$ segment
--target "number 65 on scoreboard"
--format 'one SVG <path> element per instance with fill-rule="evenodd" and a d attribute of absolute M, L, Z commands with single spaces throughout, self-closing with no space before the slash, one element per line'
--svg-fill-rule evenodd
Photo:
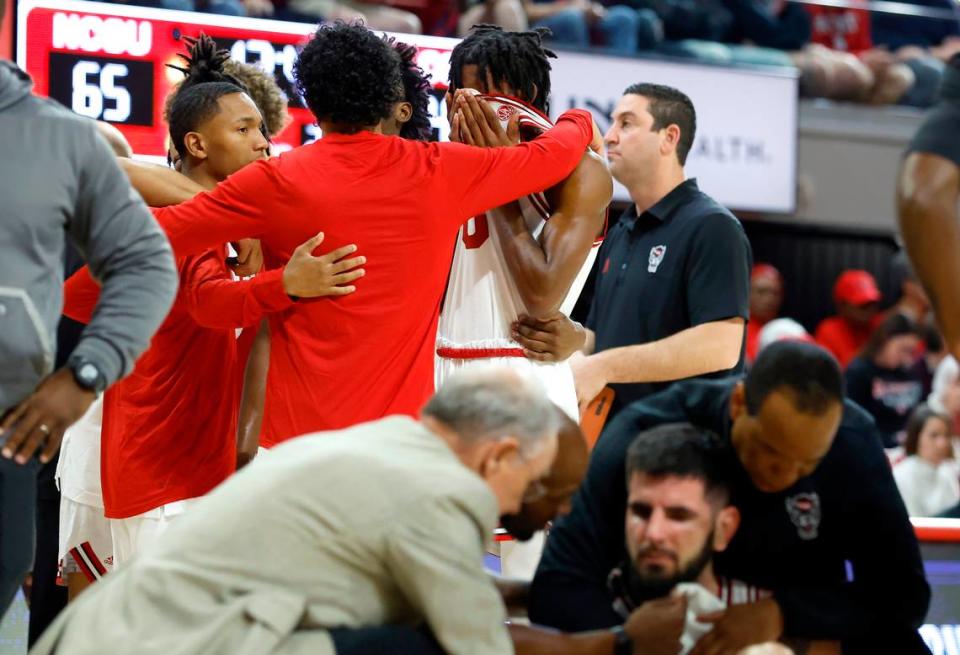
<path fill-rule="evenodd" d="M 153 62 L 51 52 L 49 56 L 50 83 L 49 88 L 51 96 L 77 113 L 94 119 L 123 124 L 148 126 L 152 124 L 153 104 Z"/>

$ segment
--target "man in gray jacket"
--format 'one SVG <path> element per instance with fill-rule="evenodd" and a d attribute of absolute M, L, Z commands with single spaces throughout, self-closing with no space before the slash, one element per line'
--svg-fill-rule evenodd
<path fill-rule="evenodd" d="M 37 460 L 48 461 L 57 450 L 64 430 L 81 416 L 98 393 L 128 372 L 169 310 L 176 290 L 176 270 L 167 240 L 118 167 L 113 154 L 91 120 L 80 117 L 51 101 L 31 95 L 32 80 L 8 61 L 0 60 L 0 140 L 7 156 L 0 160 L 0 436 L 0 615 L 5 612 L 31 563 Z M 65 367 L 53 373 L 55 333 L 62 309 L 62 274 L 64 250 L 67 238 L 77 247 L 104 288 L 97 311 Z"/>

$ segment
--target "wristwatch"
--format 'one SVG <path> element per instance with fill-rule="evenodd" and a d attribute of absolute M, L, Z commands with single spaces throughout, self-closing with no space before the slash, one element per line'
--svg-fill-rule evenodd
<path fill-rule="evenodd" d="M 67 365 L 71 370 L 76 383 L 81 387 L 98 395 L 102 393 L 106 387 L 106 378 L 97 366 L 91 362 L 80 358 L 70 358 Z"/>
<path fill-rule="evenodd" d="M 611 627 L 610 631 L 615 637 L 614 655 L 633 655 L 633 643 L 631 638 L 627 633 L 622 625 Z"/>

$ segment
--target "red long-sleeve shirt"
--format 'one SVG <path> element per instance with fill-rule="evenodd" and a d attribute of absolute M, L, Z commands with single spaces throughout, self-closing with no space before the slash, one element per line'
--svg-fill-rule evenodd
<path fill-rule="evenodd" d="M 283 265 L 298 245 L 322 230 L 326 249 L 355 242 L 369 261 L 357 292 L 346 297 L 300 301 L 291 310 L 270 316 L 271 352 L 261 443 L 268 446 L 303 433 L 339 428 L 391 414 L 414 415 L 432 393 L 436 325 L 457 229 L 465 220 L 490 208 L 557 184 L 575 168 L 592 136 L 592 119 L 586 111 L 574 110 L 562 115 L 555 128 L 535 140 L 512 148 L 479 149 L 452 143 L 426 144 L 365 132 L 352 135 L 334 134 L 273 159 L 248 165 L 211 191 L 182 204 L 156 211 L 179 257 L 209 246 L 246 237 L 260 238 L 269 267 Z"/>
<path fill-rule="evenodd" d="M 111 518 L 127 518 L 169 503 L 203 495 L 230 475 L 236 464 L 236 426 L 239 402 L 236 328 L 256 324 L 265 313 L 285 310 L 293 305 L 282 286 L 282 270 L 268 271 L 249 280 L 233 281 L 224 263 L 225 251 L 221 248 L 178 260 L 180 287 L 173 307 L 148 349 L 137 361 L 132 374 L 112 387 L 105 394 L 102 429 L 101 474 L 105 512 Z M 99 286 L 84 266 L 66 282 L 64 314 L 82 322 L 88 322 L 99 297 Z"/>

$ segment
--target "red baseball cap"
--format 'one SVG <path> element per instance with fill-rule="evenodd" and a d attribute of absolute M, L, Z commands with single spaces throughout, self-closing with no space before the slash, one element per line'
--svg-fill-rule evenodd
<path fill-rule="evenodd" d="M 773 265 L 766 263 L 758 263 L 753 266 L 751 273 L 751 281 L 764 277 L 769 277 L 782 284 L 782 277 L 780 273 Z"/>
<path fill-rule="evenodd" d="M 862 305 L 880 301 L 882 295 L 873 276 L 865 270 L 847 270 L 842 273 L 837 280 L 834 287 L 834 298 L 836 302 L 843 302 L 854 305 Z"/>

